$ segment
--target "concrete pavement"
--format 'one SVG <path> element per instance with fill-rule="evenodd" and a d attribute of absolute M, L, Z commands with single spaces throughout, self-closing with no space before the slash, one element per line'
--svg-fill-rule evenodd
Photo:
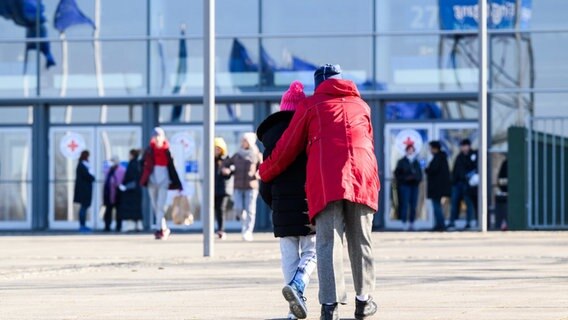
<path fill-rule="evenodd" d="M 170 240 L 163 242 L 153 240 L 150 234 L 133 235 L 76 235 L 0 236 L 0 319 L 270 319 L 279 319 L 286 315 L 287 307 L 280 294 L 282 282 L 279 261 L 279 244 L 270 234 L 256 234 L 256 242 L 243 243 L 237 234 L 230 234 L 227 241 L 217 242 L 215 258 L 202 258 L 201 236 L 193 234 L 174 234 Z M 508 232 L 483 235 L 475 233 L 374 233 L 377 279 L 377 288 L 374 295 L 381 308 L 376 319 L 410 320 L 421 319 L 528 319 L 568 319 L 568 232 Z M 319 306 L 317 302 L 317 275 L 307 293 L 310 319 L 319 319 Z M 342 319 L 352 319 L 354 306 L 350 304 L 340 308 Z M 354 295 L 352 284 L 348 283 L 349 294 Z"/>

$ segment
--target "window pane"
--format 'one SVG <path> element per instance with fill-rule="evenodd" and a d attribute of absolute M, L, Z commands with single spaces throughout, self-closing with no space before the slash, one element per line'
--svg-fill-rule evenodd
<path fill-rule="evenodd" d="M 36 74 L 37 69 L 36 58 L 37 56 L 35 51 L 28 51 L 27 76 L 23 75 L 26 53 L 25 49 L 26 43 L 1 43 L 0 58 L 0 96 L 21 97 L 36 96 Z M 42 57 L 42 67 L 45 62 Z M 0 18 L 0 21 L 4 20 Z"/>
<path fill-rule="evenodd" d="M 203 105 L 181 105 L 177 106 L 167 105 L 162 105 L 160 108 L 160 123 L 175 123 L 179 122 L 183 123 L 194 122 L 203 122 Z M 247 122 L 253 121 L 254 115 L 254 106 L 251 104 L 237 104 L 216 105 L 216 122 L 228 122 L 232 123 Z"/>
<path fill-rule="evenodd" d="M 33 107 L 0 107 L 0 124 L 32 124 L 33 120 Z"/>
<path fill-rule="evenodd" d="M 308 32 L 324 33 L 338 32 L 342 33 L 349 32 L 367 32 L 372 31 L 372 20 L 373 8 L 371 0 L 346 1 L 338 0 L 271 0 L 273 1 L 262 1 L 262 25 L 263 33 L 269 34 L 296 33 L 300 34 Z M 318 48 L 315 44 L 311 49 Z M 336 46 L 340 43 L 336 41 Z"/>
<path fill-rule="evenodd" d="M 439 22 L 439 0 L 408 0 L 404 1 L 392 0 L 380 0 L 376 2 L 377 26 L 377 31 L 415 31 L 436 30 L 440 29 Z"/>
<path fill-rule="evenodd" d="M 146 93 L 146 41 L 131 41 L 123 42 L 109 41 L 100 43 L 101 57 L 100 67 L 101 73 L 97 74 L 95 66 L 96 55 L 91 42 L 75 42 L 69 41 L 67 45 L 67 59 L 64 58 L 64 42 L 54 43 L 52 47 L 53 54 L 58 64 L 47 70 L 42 70 L 41 77 L 41 96 L 93 96 L 140 95 Z M 66 61 L 68 68 L 64 73 Z"/>
<path fill-rule="evenodd" d="M 423 120 L 438 119 L 453 120 L 476 119 L 478 118 L 478 110 L 476 101 L 434 101 L 412 102 L 405 102 L 398 101 L 394 102 L 387 102 L 385 106 L 386 120 Z"/>
<path fill-rule="evenodd" d="M 110 105 L 108 106 L 55 106 L 50 108 L 50 119 L 51 123 L 59 124 L 60 123 L 74 124 L 83 123 L 137 123 L 141 122 L 142 116 L 142 106 L 124 106 Z"/>
<path fill-rule="evenodd" d="M 465 37 L 451 36 L 395 36 L 391 37 L 378 37 L 377 50 L 377 80 L 382 87 L 390 91 L 404 91 L 477 90 L 478 74 L 477 62 L 478 42 L 477 37 L 469 36 Z"/>

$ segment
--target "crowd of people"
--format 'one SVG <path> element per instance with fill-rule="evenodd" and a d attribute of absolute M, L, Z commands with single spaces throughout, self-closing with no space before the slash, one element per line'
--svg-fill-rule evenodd
<path fill-rule="evenodd" d="M 404 229 L 410 231 L 415 229 L 414 224 L 416 217 L 419 193 L 419 186 L 423 178 L 423 170 L 427 178 L 426 197 L 431 200 L 435 220 L 434 231 L 454 230 L 463 202 L 466 206 L 466 219 L 465 230 L 470 229 L 477 220 L 477 186 L 478 182 L 477 167 L 477 152 L 473 150 L 469 139 L 463 139 L 460 143 L 460 151 L 454 162 L 453 170 L 450 172 L 447 153 L 442 150 L 442 145 L 440 141 L 430 141 L 429 146 L 432 157 L 427 166 L 423 169 L 417 157 L 415 148 L 413 144 L 406 145 L 406 155 L 398 161 L 394 172 L 398 194 L 398 215 L 404 225 Z M 442 198 L 449 198 L 451 206 L 449 221 L 447 225 L 443 209 Z"/>

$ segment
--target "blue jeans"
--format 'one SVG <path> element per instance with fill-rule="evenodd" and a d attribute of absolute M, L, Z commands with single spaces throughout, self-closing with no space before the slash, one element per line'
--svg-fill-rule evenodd
<path fill-rule="evenodd" d="M 80 225 L 81 227 L 85 227 L 86 223 L 87 211 L 89 207 L 90 206 L 81 205 L 79 211 L 79 219 Z"/>
<path fill-rule="evenodd" d="M 441 198 L 439 197 L 435 197 L 437 198 L 431 198 L 433 209 L 435 221 L 435 228 L 441 228 L 445 226 L 445 219 L 443 213 L 441 202 Z"/>
<path fill-rule="evenodd" d="M 451 205 L 451 213 L 450 224 L 454 224 L 455 220 L 457 220 L 459 215 L 461 200 L 465 201 L 467 210 L 466 211 L 467 215 L 466 216 L 468 226 L 470 222 L 475 219 L 474 209 L 474 205 L 469 192 L 469 186 L 464 183 L 459 183 L 452 186 Z"/>
<path fill-rule="evenodd" d="M 400 199 L 399 210 L 400 219 L 404 224 L 407 220 L 412 223 L 415 221 L 419 190 L 418 185 L 400 185 L 399 188 Z"/>
<path fill-rule="evenodd" d="M 234 209 L 237 215 L 241 216 L 242 230 L 242 234 L 252 233 L 254 229 L 255 224 L 256 210 L 256 206 L 258 194 L 258 190 L 254 189 L 235 189 L 233 195 L 234 205 Z"/>

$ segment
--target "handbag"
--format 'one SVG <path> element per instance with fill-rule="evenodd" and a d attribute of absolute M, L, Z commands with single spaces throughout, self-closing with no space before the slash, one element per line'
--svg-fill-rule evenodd
<path fill-rule="evenodd" d="M 173 222 L 177 225 L 185 225 L 187 226 L 193 224 L 194 220 L 194 217 L 191 211 L 189 201 L 187 197 L 183 195 L 178 195 L 173 199 L 172 208 L 172 218 Z"/>

